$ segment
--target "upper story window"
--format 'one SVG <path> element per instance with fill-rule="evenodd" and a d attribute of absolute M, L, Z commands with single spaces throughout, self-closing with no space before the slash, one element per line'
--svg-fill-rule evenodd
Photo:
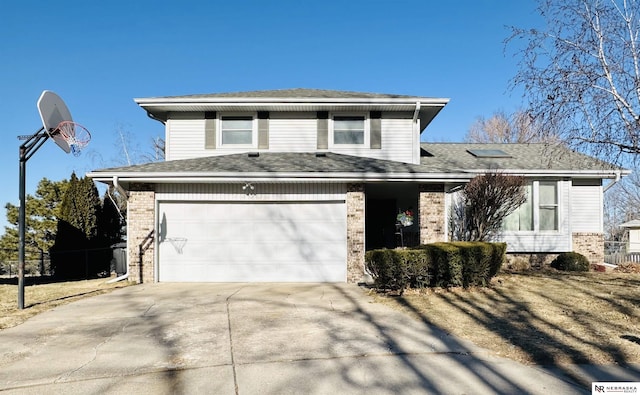
<path fill-rule="evenodd" d="M 366 117 L 362 115 L 335 115 L 332 119 L 333 123 L 332 132 L 332 141 L 333 145 L 357 145 L 361 146 L 366 144 L 367 136 L 367 130 Z"/>
<path fill-rule="evenodd" d="M 554 181 L 534 181 L 526 186 L 527 194 L 527 201 L 506 218 L 503 224 L 504 231 L 555 231 L 559 230 L 559 210 L 558 183 Z"/>
<path fill-rule="evenodd" d="M 222 116 L 220 119 L 220 127 L 221 145 L 224 146 L 244 145 L 249 146 L 253 145 L 254 139 L 254 118 L 251 116 Z"/>

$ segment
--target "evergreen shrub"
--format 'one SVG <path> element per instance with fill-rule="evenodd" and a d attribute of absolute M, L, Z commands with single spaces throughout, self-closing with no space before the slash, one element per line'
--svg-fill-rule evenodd
<path fill-rule="evenodd" d="M 498 273 L 504 260 L 506 252 L 506 243 L 468 242 L 446 242 L 429 244 L 410 249 L 384 249 L 368 251 L 365 256 L 366 268 L 372 276 L 377 289 L 402 290 L 407 288 L 473 286 L 485 286 L 489 284 L 492 277 Z"/>
<path fill-rule="evenodd" d="M 558 270 L 565 271 L 569 271 L 588 272 L 590 265 L 588 259 L 583 255 L 579 253 L 575 252 L 566 252 L 558 255 L 558 257 L 551 262 L 550 266 Z"/>

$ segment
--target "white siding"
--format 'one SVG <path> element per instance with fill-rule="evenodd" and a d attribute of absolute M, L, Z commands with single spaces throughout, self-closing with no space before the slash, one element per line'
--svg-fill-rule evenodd
<path fill-rule="evenodd" d="M 166 160 L 174 160 L 206 156 L 210 155 L 204 148 L 204 135 L 205 119 L 169 119 L 166 124 Z"/>
<path fill-rule="evenodd" d="M 204 113 L 172 113 L 166 124 L 166 160 L 173 160 L 240 153 L 251 151 L 280 152 L 315 152 L 317 148 L 317 121 L 315 112 L 285 113 L 271 112 L 269 122 L 269 148 L 259 150 L 254 148 L 216 149 L 205 149 L 205 126 Z M 382 149 L 371 149 L 367 147 L 357 148 L 343 148 L 334 146 L 330 151 L 341 154 L 412 163 L 418 158 L 415 131 L 409 114 L 382 113 L 381 128 Z"/>
<path fill-rule="evenodd" d="M 313 152 L 317 150 L 317 122 L 315 113 L 271 113 L 269 125 L 269 151 L 274 152 Z"/>
<path fill-rule="evenodd" d="M 248 194 L 242 189 L 245 183 L 235 183 L 233 184 L 160 184 L 157 189 L 156 200 L 161 201 L 344 201 L 346 194 L 346 184 L 322 184 L 300 183 L 285 184 L 253 183 L 254 188 L 253 193 Z"/>
<path fill-rule="evenodd" d="M 571 226 L 572 232 L 603 232 L 603 192 L 600 180 L 576 180 L 572 183 L 571 194 Z"/>
<path fill-rule="evenodd" d="M 413 163 L 414 159 L 414 149 L 418 149 L 414 144 L 414 133 L 412 119 L 396 119 L 390 118 L 390 113 L 383 113 L 381 123 L 381 136 L 382 140 L 381 149 L 369 149 L 368 147 L 356 148 L 349 147 L 345 148 L 334 146 L 330 151 L 343 154 L 357 156 L 408 163 Z"/>

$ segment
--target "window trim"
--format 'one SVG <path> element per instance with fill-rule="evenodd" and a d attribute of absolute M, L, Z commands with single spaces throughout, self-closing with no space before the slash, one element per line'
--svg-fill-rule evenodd
<path fill-rule="evenodd" d="M 329 114 L 329 128 L 328 148 L 368 148 L 370 143 L 370 116 L 368 112 L 337 112 Z M 335 143 L 335 134 L 334 136 L 335 128 L 334 130 L 335 124 L 334 123 L 335 117 L 362 117 L 364 125 L 364 136 L 362 144 L 345 144 Z"/>
<path fill-rule="evenodd" d="M 258 132 L 257 113 L 253 112 L 252 113 L 240 112 L 231 112 L 229 113 L 219 113 L 217 119 L 216 138 L 217 142 L 217 147 L 220 149 L 257 148 L 258 139 L 257 136 Z M 230 118 L 232 117 L 240 117 L 251 118 L 252 132 L 251 139 L 251 143 L 247 144 L 223 144 L 223 124 L 224 118 Z"/>

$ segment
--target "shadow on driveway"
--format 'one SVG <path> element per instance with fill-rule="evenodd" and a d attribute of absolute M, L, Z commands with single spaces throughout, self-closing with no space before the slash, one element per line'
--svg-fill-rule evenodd
<path fill-rule="evenodd" d="M 256 394 L 329 394 L 344 393 L 367 394 L 442 394 L 487 393 L 496 394 L 591 393 L 586 389 L 554 376 L 548 372 L 491 356 L 472 344 L 452 337 L 430 324 L 374 302 L 364 289 L 348 284 L 143 284 L 122 289 L 62 306 L 33 318 L 19 326 L 0 332 L 0 389 L 12 393 L 141 393 L 158 394 L 181 393 Z"/>

